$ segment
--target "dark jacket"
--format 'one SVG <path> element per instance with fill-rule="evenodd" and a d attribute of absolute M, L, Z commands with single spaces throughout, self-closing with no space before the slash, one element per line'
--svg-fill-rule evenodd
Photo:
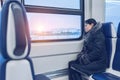
<path fill-rule="evenodd" d="M 77 60 L 80 65 L 80 68 L 84 67 L 83 68 L 83 72 L 90 74 L 97 73 L 95 72 L 100 72 L 105 70 L 107 66 L 107 55 L 106 51 L 105 38 L 101 28 L 101 24 L 99 23 L 93 27 L 89 32 L 85 34 L 84 39 L 84 43 L 83 48 L 79 55 L 77 56 Z"/>

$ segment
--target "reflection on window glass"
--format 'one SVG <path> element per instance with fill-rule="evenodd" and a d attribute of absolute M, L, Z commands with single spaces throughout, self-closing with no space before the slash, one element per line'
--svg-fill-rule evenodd
<path fill-rule="evenodd" d="M 81 35 L 81 19 L 80 15 L 67 15 L 57 14 L 53 14 L 37 13 L 27 13 L 29 23 L 30 29 L 30 33 L 32 41 L 33 40 L 47 40 L 62 39 L 75 39 L 80 37 Z"/>
<path fill-rule="evenodd" d="M 41 6 L 54 7 L 66 8 L 79 9 L 80 9 L 80 0 L 24 0 L 25 5 L 30 5 Z"/>
<path fill-rule="evenodd" d="M 114 25 L 117 31 L 118 24 L 120 21 L 120 9 L 119 11 L 120 7 L 120 0 L 106 0 L 106 8 L 105 21 L 108 22 L 113 22 Z"/>

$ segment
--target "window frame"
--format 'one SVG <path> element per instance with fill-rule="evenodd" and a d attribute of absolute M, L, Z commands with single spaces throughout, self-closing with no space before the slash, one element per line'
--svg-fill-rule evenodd
<path fill-rule="evenodd" d="M 33 5 L 29 5 L 25 4 L 25 0 L 22 0 L 23 5 L 28 6 L 35 7 L 48 8 L 59 8 L 60 10 L 60 8 L 61 7 L 55 7 L 47 6 L 43 6 Z M 79 5 L 80 9 L 76 9 L 74 10 L 78 10 L 82 9 L 81 2 L 84 2 L 81 0 L 79 0 L 80 6 Z M 71 8 L 61 8 L 61 9 L 73 9 Z"/>
<path fill-rule="evenodd" d="M 81 34 L 79 38 L 67 39 L 59 39 L 45 40 L 31 40 L 31 42 L 44 42 L 59 41 L 69 41 L 78 40 L 82 39 L 84 30 L 84 0 L 79 0 L 80 2 L 80 9 L 76 9 L 66 8 L 52 7 L 41 6 L 25 5 L 25 4 L 24 0 L 21 0 L 21 3 L 25 6 L 26 12 L 30 13 L 28 12 L 37 13 L 43 13 L 54 14 L 58 14 L 73 15 L 80 15 L 81 17 L 81 21 L 80 19 L 81 23 Z M 1 6 L 3 4 L 3 0 L 1 0 Z"/>

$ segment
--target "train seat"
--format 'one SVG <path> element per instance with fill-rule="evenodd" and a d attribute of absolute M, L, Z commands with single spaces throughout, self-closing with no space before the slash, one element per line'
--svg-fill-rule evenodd
<path fill-rule="evenodd" d="M 3 6 L 1 16 L 0 36 L 0 80 L 49 80 L 48 78 L 42 75 L 41 74 L 40 79 L 36 78 L 35 77 L 34 71 L 33 68 L 32 61 L 29 57 L 29 56 L 31 45 L 30 37 L 29 32 L 27 19 L 26 15 L 25 11 L 26 12 L 24 8 L 20 2 L 16 0 L 7 0 Z"/>
<path fill-rule="evenodd" d="M 34 80 L 34 75 L 33 70 L 32 63 L 28 56 L 30 52 L 30 38 L 29 33 L 27 20 L 25 12 L 25 10 L 21 4 L 21 3 L 16 0 L 8 0 L 10 1 L 6 1 L 6 2 L 3 6 L 1 16 L 0 36 L 0 54 L 2 61 L 0 64 L 0 80 Z"/>
<path fill-rule="evenodd" d="M 103 26 L 103 31 L 105 35 L 106 39 L 106 45 L 108 56 L 108 63 L 109 61 L 108 70 L 107 68 L 106 72 L 94 74 L 92 75 L 92 79 L 95 80 L 116 80 L 120 79 L 120 77 L 119 77 L 110 73 L 113 72 L 112 65 L 113 67 L 113 61 L 114 63 L 113 58 L 114 60 L 114 55 L 116 55 L 116 42 L 118 41 L 117 38 L 117 34 L 112 23 L 104 23 Z"/>
<path fill-rule="evenodd" d="M 106 22 L 108 23 L 103 23 L 102 26 L 103 32 L 105 36 L 106 49 L 107 53 L 108 61 L 108 68 L 111 68 L 114 54 L 115 54 L 116 45 L 117 37 L 116 31 L 112 22 Z"/>
<path fill-rule="evenodd" d="M 114 56 L 113 65 L 112 66 L 113 70 L 120 71 L 120 22 L 118 26 L 117 37 L 117 41 L 116 52 Z"/>

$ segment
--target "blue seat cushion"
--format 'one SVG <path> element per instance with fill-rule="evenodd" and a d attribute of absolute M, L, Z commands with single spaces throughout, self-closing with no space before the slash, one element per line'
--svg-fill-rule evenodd
<path fill-rule="evenodd" d="M 112 66 L 114 70 L 120 71 L 120 38 L 118 38 L 117 41 L 116 51 L 114 56 L 113 65 Z"/>
<path fill-rule="evenodd" d="M 109 69 L 110 65 L 110 60 L 112 53 L 112 39 L 110 38 L 106 38 L 105 40 L 107 53 L 107 57 L 108 61 L 107 59 L 108 63 L 107 66 Z"/>
<path fill-rule="evenodd" d="M 96 73 L 98 74 L 94 74 L 92 77 L 93 79 L 98 80 L 120 80 L 120 77 L 117 76 L 110 73 Z"/>

